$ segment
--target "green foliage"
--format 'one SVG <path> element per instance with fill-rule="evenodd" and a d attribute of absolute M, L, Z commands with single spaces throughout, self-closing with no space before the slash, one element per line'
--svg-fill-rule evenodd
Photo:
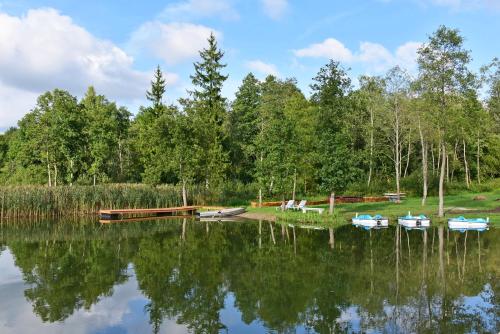
<path fill-rule="evenodd" d="M 194 97 L 192 101 L 186 100 L 182 102 L 195 128 L 195 135 L 202 151 L 202 155 L 199 160 L 200 165 L 199 170 L 204 174 L 202 177 L 208 190 L 209 187 L 217 188 L 221 185 L 228 167 L 228 155 L 225 144 L 227 134 L 225 125 L 227 121 L 226 108 L 226 100 L 221 94 L 222 86 L 227 77 L 220 72 L 227 66 L 221 62 L 224 54 L 218 47 L 215 37 L 212 33 L 208 40 L 208 47 L 200 52 L 201 61 L 194 63 L 195 74 L 191 76 L 192 82 L 194 86 L 194 90 L 189 93 Z"/>
<path fill-rule="evenodd" d="M 259 132 L 259 109 L 261 102 L 261 84 L 251 72 L 243 80 L 242 84 L 236 94 L 235 100 L 232 104 L 229 114 L 229 137 L 231 153 L 230 157 L 233 164 L 231 170 L 232 178 L 240 179 L 245 182 L 252 182 L 256 158 L 255 140 Z"/>
<path fill-rule="evenodd" d="M 476 75 L 468 69 L 472 54 L 462 46 L 464 40 L 459 31 L 441 26 L 418 51 L 419 76 L 412 81 L 404 69 L 397 67 L 380 77 L 360 76 L 359 86 L 352 82 L 341 63 L 331 60 L 319 70 L 311 85 L 312 95 L 308 99 L 300 90 L 295 79 L 281 79 L 271 76 L 260 82 L 251 72 L 243 80 L 232 102 L 222 96 L 222 89 L 227 77 L 224 73 L 223 53 L 212 33 L 194 66 L 193 89 L 174 106 L 165 104 L 166 81 L 161 69 L 157 67 L 146 96 L 151 105 L 141 106 L 135 116 L 89 87 L 81 100 L 58 88 L 38 97 L 37 105 L 19 121 L 18 126 L 0 135 L 0 182 L 7 185 L 45 184 L 49 186 L 102 184 L 126 182 L 177 186 L 180 193 L 185 195 L 191 189 L 202 189 L 202 202 L 231 202 L 226 194 L 239 193 L 246 199 L 255 199 L 260 192 L 265 198 L 279 199 L 335 193 L 378 194 L 399 189 L 417 195 L 422 194 L 425 179 L 429 194 L 434 194 L 440 170 L 439 162 L 445 161 L 444 186 L 462 183 L 469 188 L 500 176 L 499 108 L 500 104 L 500 62 L 496 58 Z M 481 91 L 489 92 L 486 101 L 481 100 Z"/>
<path fill-rule="evenodd" d="M 353 102 L 349 95 L 352 89 L 350 80 L 346 72 L 339 63 L 332 60 L 319 71 L 311 87 L 313 91 L 312 100 L 318 109 L 318 117 L 320 121 L 317 126 L 316 133 L 319 142 L 318 147 L 319 165 L 317 169 L 317 177 L 324 192 L 335 191 L 340 192 L 346 189 L 347 185 L 357 179 L 360 174 L 357 162 L 358 157 L 353 149 L 353 134 L 356 130 L 353 126 L 352 120 L 349 116 L 353 109 Z"/>
<path fill-rule="evenodd" d="M 163 97 L 165 90 L 166 83 L 159 65 L 158 65 L 155 71 L 153 80 L 151 83 L 151 90 L 146 92 L 146 98 L 153 103 L 153 109 L 157 117 L 161 111 L 163 104 Z"/>

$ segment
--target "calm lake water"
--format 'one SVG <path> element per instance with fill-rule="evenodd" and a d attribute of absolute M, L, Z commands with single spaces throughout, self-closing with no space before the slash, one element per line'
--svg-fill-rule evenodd
<path fill-rule="evenodd" d="M 365 231 L 349 226 L 328 230 L 314 230 L 273 225 L 267 222 L 199 222 L 188 220 L 166 220 L 162 221 L 106 225 L 60 222 L 44 222 L 22 228 L 3 225 L 0 232 L 0 333 L 213 333 L 217 332 L 244 333 L 332 333 L 336 332 L 365 333 L 429 333 L 498 332 L 500 328 L 500 230 L 460 233 L 441 228 L 408 231 L 394 227 L 382 230 Z"/>

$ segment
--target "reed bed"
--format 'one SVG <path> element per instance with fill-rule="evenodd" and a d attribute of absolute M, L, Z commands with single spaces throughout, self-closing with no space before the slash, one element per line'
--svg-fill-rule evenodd
<path fill-rule="evenodd" d="M 52 187 L 31 185 L 27 186 L 6 186 L 0 187 L 0 219 L 6 219 L 44 217 L 77 216 L 95 214 L 101 209 L 128 208 L 148 208 L 182 206 L 181 188 L 174 185 L 151 186 L 140 184 L 107 184 L 95 186 L 62 186 Z M 188 190 L 188 203 L 193 204 L 201 204 L 204 196 L 197 186 Z"/>

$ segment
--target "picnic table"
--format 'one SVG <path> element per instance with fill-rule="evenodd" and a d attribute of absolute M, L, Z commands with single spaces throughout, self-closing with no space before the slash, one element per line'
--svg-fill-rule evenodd
<path fill-rule="evenodd" d="M 399 193 L 399 196 L 398 195 L 397 193 L 384 193 L 384 197 L 388 198 L 390 202 L 397 202 L 399 197 L 400 200 L 402 200 L 406 198 L 406 193 Z"/>

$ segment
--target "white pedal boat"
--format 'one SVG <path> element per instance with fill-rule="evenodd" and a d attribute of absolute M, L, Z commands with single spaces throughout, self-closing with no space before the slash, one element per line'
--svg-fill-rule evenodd
<path fill-rule="evenodd" d="M 424 215 L 414 216 L 413 217 L 409 211 L 407 216 L 401 217 L 398 218 L 398 224 L 404 227 L 416 229 L 417 228 L 425 228 L 430 227 L 430 219 Z"/>
<path fill-rule="evenodd" d="M 450 230 L 457 230 L 463 232 L 467 230 L 483 231 L 488 230 L 489 226 L 489 218 L 483 219 L 485 218 L 478 218 L 468 219 L 462 216 L 454 218 L 450 218 L 448 221 L 448 226 Z"/>
<path fill-rule="evenodd" d="M 356 214 L 356 215 L 357 216 L 352 218 L 352 224 L 359 227 L 368 228 L 379 228 L 388 227 L 388 218 L 377 215 L 373 216 L 364 214 L 365 215 L 360 215 Z"/>

